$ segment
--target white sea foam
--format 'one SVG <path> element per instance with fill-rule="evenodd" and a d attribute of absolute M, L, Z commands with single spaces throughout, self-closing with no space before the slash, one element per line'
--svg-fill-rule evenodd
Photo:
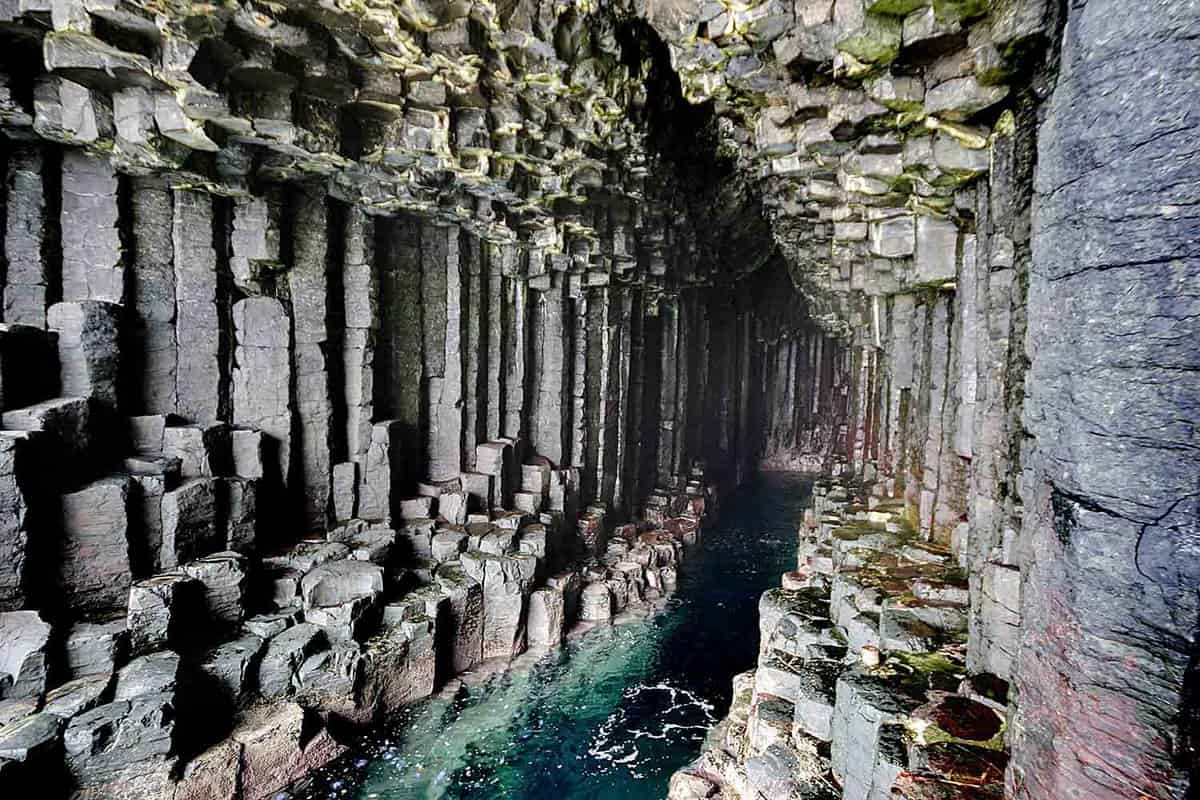
<path fill-rule="evenodd" d="M 644 777 L 639 749 L 636 743 L 640 740 L 668 741 L 683 736 L 695 737 L 698 741 L 716 721 L 713 704 L 689 690 L 662 682 L 654 684 L 639 684 L 625 688 L 622 701 L 598 728 L 587 751 L 588 756 L 597 763 L 599 769 L 623 767 L 635 778 Z M 630 710 L 646 702 L 659 705 L 648 722 L 640 719 L 635 724 Z"/>

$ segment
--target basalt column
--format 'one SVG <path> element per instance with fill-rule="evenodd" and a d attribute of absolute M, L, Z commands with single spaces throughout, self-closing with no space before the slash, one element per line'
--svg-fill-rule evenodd
<path fill-rule="evenodd" d="M 425 478 L 422 466 L 425 459 L 422 434 L 424 388 L 422 384 L 424 365 L 422 345 L 423 308 L 422 303 L 421 235 L 420 224 L 408 217 L 380 218 L 375 224 L 376 240 L 374 250 L 378 269 L 380 334 L 375 356 L 374 405 L 377 419 L 396 419 L 397 446 L 406 454 L 397 474 L 408 491 L 413 491 L 419 481 Z M 444 260 L 441 265 L 444 275 Z"/>
<path fill-rule="evenodd" d="M 451 226 L 424 225 L 421 232 L 422 258 L 421 297 L 422 305 L 424 368 L 423 384 L 426 454 L 428 479 L 435 482 L 457 478 L 461 470 L 462 402 L 461 316 L 463 295 L 458 229 Z"/>
<path fill-rule="evenodd" d="M 1094 0 L 1068 8 L 1059 79 L 1040 130 L 1030 285 L 1026 422 L 1030 432 L 1022 488 L 1025 504 L 1021 642 L 1016 675 L 1018 695 L 1009 790 L 1016 798 L 1176 799 L 1197 782 L 1198 618 L 1200 486 L 1195 430 L 1200 392 L 1200 346 L 1194 336 L 1179 336 L 1179 324 L 1200 314 L 1200 219 L 1197 215 L 1194 115 L 1200 91 L 1192 77 L 1200 64 L 1200 18 L 1194 3 L 1158 3 L 1131 17 L 1121 3 Z"/>

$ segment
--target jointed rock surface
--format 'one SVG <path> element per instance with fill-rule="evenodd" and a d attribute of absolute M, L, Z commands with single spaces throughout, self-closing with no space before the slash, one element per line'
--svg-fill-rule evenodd
<path fill-rule="evenodd" d="M 1185 797 L 1197 779 L 1197 416 L 1200 157 L 1194 148 L 1200 11 L 1193 0 L 598 0 L 285 0 L 8 0 L 0 9 L 0 795 L 35 778 L 45 796 L 258 800 L 339 756 L 349 736 L 488 659 L 508 659 L 669 592 L 718 492 L 764 468 L 825 475 L 801 531 L 799 564 L 760 603 L 761 658 L 699 760 L 672 780 L 672 796 L 1158 800 Z"/>

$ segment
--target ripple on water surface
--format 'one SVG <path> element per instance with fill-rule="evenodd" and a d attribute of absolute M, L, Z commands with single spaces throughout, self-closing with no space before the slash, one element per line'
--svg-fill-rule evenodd
<path fill-rule="evenodd" d="M 319 773 L 296 798 L 305 799 L 527 798 L 531 800 L 633 800 L 664 797 L 670 774 L 696 757 L 707 730 L 728 708 L 731 676 L 752 667 L 757 653 L 757 600 L 762 591 L 777 584 L 780 574 L 794 567 L 795 527 L 810 484 L 794 476 L 767 476 L 742 490 L 725 502 L 720 519 L 706 532 L 703 548 L 689 555 L 674 596 L 615 625 L 597 628 L 570 639 L 564 649 L 540 656 L 526 654 L 507 671 L 469 676 L 459 685 L 407 710 L 390 728 L 363 740 L 350 755 Z"/>

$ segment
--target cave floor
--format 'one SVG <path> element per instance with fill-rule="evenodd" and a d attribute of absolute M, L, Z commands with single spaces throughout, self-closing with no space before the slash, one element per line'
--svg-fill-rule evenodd
<path fill-rule="evenodd" d="M 461 676 L 437 695 L 410 708 L 392 725 L 360 741 L 347 756 L 314 776 L 292 796 L 302 800 L 333 798 L 616 798 L 663 798 L 672 772 L 696 758 L 708 728 L 725 714 L 731 699 L 731 677 L 754 666 L 758 645 L 756 605 L 763 590 L 777 584 L 781 573 L 794 568 L 796 527 L 812 485 L 798 476 L 769 473 L 727 498 L 716 521 L 705 531 L 703 543 L 685 563 L 676 593 L 655 605 L 619 617 L 616 624 L 576 631 L 561 650 L 545 654 L 527 653 L 510 665 Z"/>

